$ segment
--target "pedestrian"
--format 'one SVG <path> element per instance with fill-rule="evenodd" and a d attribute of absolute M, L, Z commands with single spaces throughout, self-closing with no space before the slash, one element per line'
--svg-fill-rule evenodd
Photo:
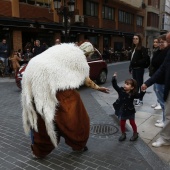
<path fill-rule="evenodd" d="M 154 57 L 156 53 L 159 53 L 156 51 L 159 51 L 159 39 L 157 38 L 155 38 L 153 42 L 153 48 L 151 56 L 151 61 L 150 65 L 148 69 L 149 69 L 149 76 L 152 76 L 153 75 L 154 67 L 153 68 L 152 63 L 153 57 Z M 162 109 L 161 108 L 161 107 L 159 103 L 155 103 L 150 106 L 156 110 Z M 155 91 L 156 90 L 153 86 L 153 90 Z"/>
<path fill-rule="evenodd" d="M 57 45 L 61 44 L 60 39 L 57 38 L 55 42 L 55 45 Z"/>
<path fill-rule="evenodd" d="M 131 62 L 130 60 L 129 71 L 131 75 L 132 73 L 133 80 L 134 78 L 137 82 L 138 87 L 138 91 L 141 91 L 141 86 L 143 83 L 145 67 L 145 63 L 147 62 L 148 53 L 146 48 L 142 46 L 142 38 L 140 34 L 135 34 L 133 37 L 132 49 Z M 135 106 L 142 106 L 143 104 L 143 97 L 140 97 L 138 101 L 136 98 L 135 102 Z"/>
<path fill-rule="evenodd" d="M 65 143 L 71 147 L 75 151 L 86 151 L 87 149 L 86 144 L 89 137 L 90 129 L 90 122 L 89 117 L 79 94 L 76 90 L 79 87 L 84 84 L 99 91 L 107 93 L 109 89 L 104 87 L 100 87 L 89 78 L 89 66 L 86 58 L 94 52 L 92 44 L 88 42 L 85 42 L 78 47 L 73 43 L 64 43 L 60 45 L 55 45 L 48 49 L 44 52 L 30 60 L 23 75 L 22 84 L 22 95 L 23 117 L 24 130 L 28 135 L 31 131 L 32 141 L 31 147 L 33 154 L 37 157 L 42 158 L 49 154 L 54 148 L 58 146 L 61 137 L 65 138 Z"/>
<path fill-rule="evenodd" d="M 28 63 L 30 60 L 31 59 L 33 58 L 33 54 L 28 47 L 26 50 L 26 53 L 24 55 L 24 63 Z"/>
<path fill-rule="evenodd" d="M 138 137 L 137 127 L 135 121 L 135 108 L 133 102 L 134 102 L 134 98 L 139 98 L 144 96 L 145 92 L 141 91 L 141 93 L 138 93 L 137 90 L 137 84 L 136 80 L 132 79 L 126 79 L 123 87 L 119 87 L 117 84 L 117 73 L 114 73 L 113 77 L 112 78 L 112 84 L 113 88 L 117 91 L 118 95 L 118 99 L 113 103 L 113 106 L 115 110 L 115 114 L 117 115 L 120 120 L 120 125 L 122 134 L 119 138 L 119 141 L 124 141 L 126 138 L 125 128 L 126 120 L 129 120 L 133 130 L 133 135 L 130 139 L 130 141 L 136 141 Z"/>
<path fill-rule="evenodd" d="M 14 74 L 16 77 L 16 74 L 20 67 L 19 61 L 23 60 L 19 57 L 18 58 L 17 51 L 12 52 L 14 53 L 9 57 L 10 62 L 11 60 L 11 65 L 13 72 L 14 70 Z"/>
<path fill-rule="evenodd" d="M 6 40 L 7 39 L 3 39 L 1 43 L 0 44 L 0 61 L 1 59 L 4 63 L 5 67 L 5 73 L 7 76 L 8 72 L 8 59 L 9 51 L 8 46 Z"/>
<path fill-rule="evenodd" d="M 148 72 L 150 73 L 149 75 L 151 76 L 157 71 L 164 61 L 166 56 L 168 52 L 170 47 L 169 47 L 167 42 L 166 39 L 166 34 L 165 34 L 158 36 L 159 44 L 159 50 L 157 50 L 153 56 L 151 62 L 152 67 L 152 71 Z M 162 79 L 156 81 L 156 83 L 154 83 L 153 88 L 155 92 L 159 105 L 154 108 L 156 110 L 162 109 L 162 119 L 157 121 L 155 124 L 155 126 L 163 128 L 165 121 L 165 108 L 164 110 L 165 103 L 163 98 L 164 92 L 164 77 L 162 77 Z M 159 106 L 160 104 L 160 108 Z"/>
<path fill-rule="evenodd" d="M 40 45 L 40 41 L 38 40 L 36 40 L 35 43 L 35 45 L 33 49 L 32 48 L 33 55 L 34 57 L 40 54 L 45 51 L 45 48 L 44 47 Z"/>
<path fill-rule="evenodd" d="M 165 110 L 165 124 L 163 128 L 160 133 L 160 137 L 154 142 L 152 144 L 153 147 L 159 147 L 165 145 L 170 145 L 170 49 L 169 49 L 165 59 L 163 63 L 157 71 L 153 74 L 151 78 L 150 78 L 146 81 L 144 83 L 141 88 L 142 90 L 146 90 L 148 87 L 152 85 L 157 81 L 162 79 L 163 76 L 164 80 L 164 92 Z M 166 40 L 168 44 L 169 47 L 170 45 L 170 32 L 168 32 L 166 36 Z"/>

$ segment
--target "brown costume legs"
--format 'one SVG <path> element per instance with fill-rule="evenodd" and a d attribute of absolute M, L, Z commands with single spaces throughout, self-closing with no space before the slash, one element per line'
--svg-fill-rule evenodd
<path fill-rule="evenodd" d="M 38 118 L 37 122 L 38 128 L 38 132 L 33 131 L 33 138 L 34 142 L 31 146 L 31 148 L 33 152 L 34 155 L 39 158 L 42 158 L 46 156 L 55 148 L 50 139 L 50 138 L 47 133 L 44 121 L 41 117 L 41 116 L 37 114 Z M 58 141 L 59 143 L 59 138 Z"/>

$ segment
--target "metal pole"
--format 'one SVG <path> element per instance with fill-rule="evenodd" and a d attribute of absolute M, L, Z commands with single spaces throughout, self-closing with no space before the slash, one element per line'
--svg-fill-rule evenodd
<path fill-rule="evenodd" d="M 67 35 L 68 26 L 68 22 L 67 11 L 67 7 L 64 7 L 64 12 L 63 10 L 64 14 L 63 12 L 64 18 L 64 23 L 65 37 L 65 42 L 67 42 L 67 37 L 68 33 Z"/>
<path fill-rule="evenodd" d="M 68 18 L 67 14 L 68 16 L 67 11 L 66 1 L 64 0 L 64 6 L 63 13 L 64 19 L 64 23 L 65 37 L 65 41 L 67 44 L 68 39 L 67 38 L 68 33 L 67 35 L 68 25 Z"/>

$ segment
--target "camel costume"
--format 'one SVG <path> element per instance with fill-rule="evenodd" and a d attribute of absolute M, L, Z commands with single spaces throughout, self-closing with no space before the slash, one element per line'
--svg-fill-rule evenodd
<path fill-rule="evenodd" d="M 66 143 L 74 150 L 82 150 L 86 145 L 89 135 L 90 124 L 89 117 L 84 106 L 79 94 L 76 90 L 79 87 L 84 84 L 93 88 L 98 89 L 99 87 L 89 79 L 89 66 L 86 60 L 84 53 L 87 49 L 95 51 L 90 43 L 85 45 L 85 51 L 84 48 L 84 43 L 80 48 L 75 46 L 74 44 L 67 44 L 55 45 L 44 52 L 31 59 L 24 73 L 22 83 L 22 96 L 23 118 L 23 123 L 24 129 L 27 135 L 32 134 L 32 143 L 31 147 L 34 155 L 37 157 L 44 157 L 50 153 L 54 148 L 58 146 L 60 140 L 60 136 L 64 137 Z"/>

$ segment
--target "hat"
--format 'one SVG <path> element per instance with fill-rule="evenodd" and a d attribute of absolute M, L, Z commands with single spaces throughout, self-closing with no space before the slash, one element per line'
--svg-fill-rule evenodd
<path fill-rule="evenodd" d="M 84 54 L 87 55 L 92 55 L 94 52 L 95 51 L 93 45 L 89 42 L 85 42 L 79 46 L 82 51 L 83 49 Z"/>

